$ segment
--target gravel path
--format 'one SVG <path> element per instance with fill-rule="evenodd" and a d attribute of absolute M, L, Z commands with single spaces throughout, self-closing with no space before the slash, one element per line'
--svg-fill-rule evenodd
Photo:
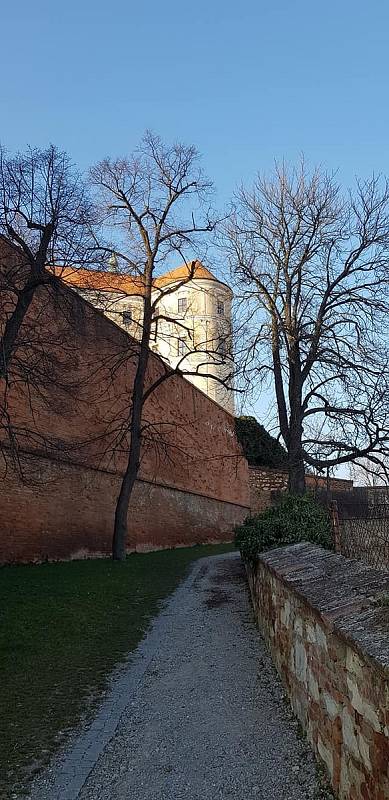
<path fill-rule="evenodd" d="M 321 788 L 313 758 L 283 700 L 283 693 L 263 643 L 253 622 L 241 561 L 234 553 L 198 561 L 190 576 L 175 592 L 136 655 L 114 685 L 93 726 L 79 738 L 65 758 L 35 786 L 32 798 L 42 800 L 203 800 L 230 798 L 236 800 L 304 800 L 327 797 L 326 791 Z"/>

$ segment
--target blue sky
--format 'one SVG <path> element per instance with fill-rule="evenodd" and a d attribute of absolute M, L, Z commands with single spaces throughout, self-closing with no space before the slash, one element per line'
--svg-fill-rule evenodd
<path fill-rule="evenodd" d="M 168 140 L 176 138 L 196 144 L 203 155 L 206 171 L 215 181 L 221 203 L 228 198 L 237 182 L 249 179 L 256 170 L 270 170 L 275 157 L 295 161 L 303 151 L 311 162 L 338 170 L 341 180 L 348 184 L 355 174 L 365 175 L 373 170 L 389 172 L 387 143 L 389 122 L 388 71 L 389 5 L 385 2 L 340 0 L 317 4 L 303 0 L 243 1 L 235 4 L 213 0 L 185 3 L 172 0 L 142 4 L 124 0 L 68 0 L 62 4 L 24 1 L 3 4 L 0 103 L 0 140 L 11 150 L 52 142 L 67 150 L 83 169 L 106 154 L 119 155 L 132 149 L 148 126 Z"/>
<path fill-rule="evenodd" d="M 240 180 L 249 181 L 257 171 L 270 171 L 275 158 L 295 162 L 303 151 L 309 162 L 338 171 L 340 180 L 347 186 L 356 174 L 364 177 L 373 171 L 389 173 L 388 132 L 389 128 L 388 75 L 389 4 L 383 0 L 328 0 L 319 4 L 306 0 L 242 0 L 238 3 L 215 0 L 188 3 L 171 0 L 143 4 L 129 0 L 67 0 L 60 4 L 53 2 L 4 2 L 1 17 L 2 25 L 0 103 L 0 141 L 11 151 L 30 145 L 43 146 L 51 142 L 68 151 L 82 169 L 108 154 L 121 155 L 132 150 L 147 127 L 169 140 L 176 139 L 196 145 L 203 155 L 205 171 L 216 183 L 219 204 L 225 203 Z"/>

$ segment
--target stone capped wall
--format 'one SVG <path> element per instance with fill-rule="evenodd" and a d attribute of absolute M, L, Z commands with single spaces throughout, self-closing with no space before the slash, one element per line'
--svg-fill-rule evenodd
<path fill-rule="evenodd" d="M 292 706 L 318 758 L 324 763 L 334 791 L 341 800 L 389 800 L 389 573 L 379 572 L 362 564 L 328 552 L 306 543 L 262 553 L 257 567 L 248 567 L 249 586 L 257 619 L 270 648 L 275 664 L 285 686 Z"/>

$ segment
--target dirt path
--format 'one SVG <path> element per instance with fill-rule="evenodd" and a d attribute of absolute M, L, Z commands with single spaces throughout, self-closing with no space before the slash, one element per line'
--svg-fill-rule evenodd
<path fill-rule="evenodd" d="M 233 553 L 198 561 L 189 577 L 172 596 L 136 655 L 116 682 L 92 727 L 77 739 L 72 749 L 53 772 L 38 782 L 31 797 L 37 800 L 182 800 L 214 800 L 220 798 L 271 800 L 306 800 L 328 796 L 320 787 L 313 759 L 282 699 L 282 690 L 253 621 L 240 559 Z"/>

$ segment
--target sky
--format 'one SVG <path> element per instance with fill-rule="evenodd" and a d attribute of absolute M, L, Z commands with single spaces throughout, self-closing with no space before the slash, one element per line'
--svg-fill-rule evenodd
<path fill-rule="evenodd" d="M 358 176 L 389 172 L 388 132 L 389 128 L 388 77 L 389 4 L 383 0 L 328 0 L 319 4 L 306 0 L 242 0 L 230 4 L 227 0 L 198 0 L 194 3 L 172 0 L 144 3 L 127 0 L 67 0 L 62 3 L 20 0 L 16 3 L 7 1 L 1 10 L 2 36 L 0 55 L 0 142 L 12 152 L 30 145 L 41 147 L 51 142 L 66 150 L 82 171 L 106 155 L 119 156 L 132 151 L 147 127 L 167 141 L 177 140 L 196 145 L 202 155 L 205 171 L 216 184 L 218 205 L 225 205 L 240 182 L 249 183 L 257 172 L 270 172 L 276 158 L 295 163 L 303 152 L 309 163 L 337 171 L 339 179 L 346 187 Z"/>
<path fill-rule="evenodd" d="M 1 17 L 2 27 L 0 103 L 0 142 L 11 151 L 53 143 L 66 150 L 83 170 L 106 155 L 121 155 L 134 149 L 146 127 L 156 131 L 166 140 L 180 140 L 199 147 L 206 172 L 215 182 L 220 203 L 227 201 L 238 183 L 250 181 L 257 171 L 270 171 L 275 158 L 295 162 L 303 152 L 309 161 L 339 171 L 339 178 L 348 185 L 355 176 L 389 171 L 387 142 L 389 125 L 388 74 L 389 5 L 386 1 L 332 0 L 320 4 L 301 0 L 243 0 L 236 4 L 223 0 L 199 0 L 195 3 L 118 0 L 68 0 L 62 3 L 22 0 L 3 3 Z"/>

